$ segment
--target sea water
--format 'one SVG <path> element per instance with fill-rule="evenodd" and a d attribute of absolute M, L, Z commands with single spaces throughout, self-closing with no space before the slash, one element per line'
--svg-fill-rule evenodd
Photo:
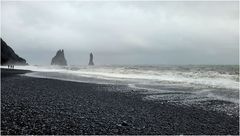
<path fill-rule="evenodd" d="M 103 65 L 101 66 L 67 66 L 63 67 L 55 66 L 15 66 L 16 69 L 25 69 L 34 71 L 34 72 L 26 74 L 28 76 L 44 78 L 49 78 L 81 82 L 101 84 L 112 84 L 125 85 L 140 93 L 145 94 L 144 100 L 164 100 L 184 104 L 196 104 L 203 103 L 210 100 L 217 100 L 229 102 L 229 105 L 222 105 L 222 107 L 214 107 L 224 110 L 231 110 L 238 114 L 239 104 L 239 65 L 161 65 L 157 66 L 135 65 Z"/>

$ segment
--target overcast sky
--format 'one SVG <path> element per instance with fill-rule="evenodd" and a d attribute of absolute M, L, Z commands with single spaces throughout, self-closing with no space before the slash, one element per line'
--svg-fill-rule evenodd
<path fill-rule="evenodd" d="M 238 64 L 239 41 L 238 36 L 239 28 L 238 24 L 239 18 L 238 14 L 239 10 L 238 2 L 52 2 L 48 1 L 42 2 L 27 1 L 23 2 L 6 2 L 1 2 L 1 37 L 21 56 L 26 59 L 29 64 L 50 64 L 51 59 L 55 54 L 58 49 L 64 49 L 66 58 L 69 64 L 81 65 L 88 64 L 89 53 L 93 51 L 94 57 L 95 64 Z"/>

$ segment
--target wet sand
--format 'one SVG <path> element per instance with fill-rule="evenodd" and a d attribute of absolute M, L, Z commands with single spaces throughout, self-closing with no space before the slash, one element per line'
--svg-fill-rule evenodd
<path fill-rule="evenodd" d="M 205 110 L 197 107 L 174 105 L 165 101 L 144 101 L 142 95 L 129 90 L 129 88 L 125 86 L 82 83 L 49 79 L 33 78 L 19 75 L 30 71 L 18 70 L 1 69 L 1 135 L 26 134 L 43 134 L 48 135 L 53 134 L 57 135 L 66 134 L 74 134 L 78 135 L 85 134 L 152 134 L 203 134 L 209 135 L 211 134 L 218 135 L 222 134 L 239 135 L 239 115 L 233 115 L 232 116 L 219 112 Z"/>

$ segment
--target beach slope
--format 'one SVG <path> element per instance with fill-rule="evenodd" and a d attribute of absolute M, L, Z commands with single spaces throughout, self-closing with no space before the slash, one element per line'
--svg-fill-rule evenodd
<path fill-rule="evenodd" d="M 143 101 L 142 95 L 128 90 L 129 88 L 125 86 L 92 84 L 64 81 L 49 79 L 34 78 L 20 75 L 30 71 L 17 70 L 1 69 L 1 135 L 26 134 L 60 134 L 110 134 L 194 134 L 237 135 L 239 134 L 239 117 L 234 115 L 230 116 L 226 114 L 218 112 L 204 110 L 200 108 L 188 106 L 183 106 L 170 104 L 165 101 Z M 115 90 L 122 90 L 120 92 Z"/>

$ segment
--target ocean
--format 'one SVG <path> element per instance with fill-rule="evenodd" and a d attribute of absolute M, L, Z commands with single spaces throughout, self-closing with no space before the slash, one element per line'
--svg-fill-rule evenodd
<path fill-rule="evenodd" d="M 103 65 L 101 66 L 68 66 L 64 67 L 54 66 L 15 66 L 15 69 L 25 69 L 34 71 L 35 72 L 25 74 L 28 76 L 42 78 L 48 78 L 72 81 L 91 83 L 102 84 L 125 85 L 135 92 L 138 92 L 145 95 L 144 100 L 164 100 L 173 103 L 178 104 L 203 106 L 210 101 L 217 101 L 217 100 L 226 102 L 225 104 L 209 107 L 215 110 L 225 111 L 231 114 L 238 113 L 239 107 L 239 65 L 163 65 L 155 66 L 133 65 L 129 66 L 123 65 Z"/>

